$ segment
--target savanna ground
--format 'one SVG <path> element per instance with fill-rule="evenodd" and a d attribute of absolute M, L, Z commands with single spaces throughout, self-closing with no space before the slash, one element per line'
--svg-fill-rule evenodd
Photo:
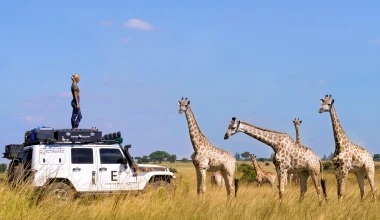
<path fill-rule="evenodd" d="M 299 204 L 299 186 L 287 185 L 285 189 L 285 194 L 282 205 L 279 205 L 277 188 L 273 189 L 268 185 L 263 185 L 260 189 L 253 183 L 240 185 L 237 198 L 233 198 L 228 203 L 225 188 L 221 189 L 210 184 L 210 174 L 208 172 L 206 196 L 197 199 L 196 192 L 196 179 L 194 165 L 190 163 L 161 164 L 178 170 L 175 194 L 169 194 L 162 190 L 151 191 L 145 194 L 81 197 L 72 202 L 54 203 L 48 200 L 44 200 L 38 204 L 32 199 L 30 187 L 24 186 L 12 190 L 4 183 L 0 183 L 0 219 L 79 219 L 83 220 L 88 219 L 293 219 L 380 219 L 380 201 L 375 204 L 371 197 L 369 184 L 366 179 L 366 190 L 364 202 L 360 202 L 360 192 L 355 176 L 350 173 L 347 185 L 347 194 L 342 204 L 338 205 L 336 179 L 331 171 L 324 171 L 329 201 L 327 205 L 325 201 L 318 207 L 316 192 L 310 177 L 308 183 L 308 190 L 303 201 Z M 270 166 L 261 165 L 264 169 L 274 172 L 274 166 L 270 161 Z M 376 175 L 377 189 L 380 185 L 380 173 L 378 168 Z M 4 174 L 0 178 L 7 178 Z M 249 164 L 251 162 L 243 162 Z"/>

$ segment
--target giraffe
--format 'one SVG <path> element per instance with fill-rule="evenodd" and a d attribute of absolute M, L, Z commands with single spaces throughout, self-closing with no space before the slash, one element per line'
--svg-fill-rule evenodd
<path fill-rule="evenodd" d="M 339 202 L 342 202 L 345 192 L 346 181 L 350 170 L 353 171 L 356 176 L 360 190 L 361 200 L 362 202 L 365 190 L 364 179 L 366 175 L 370 185 L 374 200 L 376 201 L 376 191 L 374 179 L 375 172 L 374 163 L 372 156 L 366 149 L 353 143 L 348 137 L 339 121 L 336 109 L 335 110 L 334 100 L 331 95 L 325 95 L 325 98 L 321 100 L 322 105 L 318 112 L 321 114 L 326 111 L 330 113 L 335 143 L 335 152 L 332 161 L 335 167 L 335 174 L 337 181 L 338 190 L 337 190 Z"/>
<path fill-rule="evenodd" d="M 307 190 L 307 181 L 310 175 L 311 175 L 318 197 L 318 201 L 321 202 L 321 184 L 325 199 L 327 200 L 325 181 L 323 178 L 323 167 L 321 161 L 312 149 L 305 147 L 301 145 L 297 145 L 289 135 L 285 133 L 275 131 L 257 127 L 244 122 L 236 121 L 236 117 L 232 117 L 232 120 L 228 127 L 228 129 L 225 134 L 224 139 L 226 140 L 231 136 L 237 134 L 238 132 L 242 132 L 273 148 L 275 154 L 273 158 L 273 162 L 276 168 L 279 182 L 279 199 L 281 204 L 284 193 L 284 188 L 288 172 L 293 173 L 298 173 L 300 176 L 300 202 L 304 197 L 304 195 Z M 321 182 L 318 181 L 318 176 L 322 170 Z"/>
<path fill-rule="evenodd" d="M 225 182 L 222 175 L 221 171 L 216 171 L 218 172 L 212 172 L 211 179 L 211 184 L 213 185 L 217 185 L 219 187 L 223 187 L 221 186 L 225 185 Z"/>
<path fill-rule="evenodd" d="M 302 120 L 295 118 L 293 121 L 294 127 L 295 125 L 296 135 L 296 143 L 300 145 L 301 145 L 301 143 L 299 131 L 299 127 L 302 122 Z M 290 180 L 296 184 L 298 184 L 300 180 L 299 175 L 297 173 L 293 173 L 295 174 L 292 174 Z"/>
<path fill-rule="evenodd" d="M 191 142 L 194 149 L 194 153 L 192 155 L 192 160 L 196 170 L 197 178 L 197 195 L 204 194 L 206 191 L 206 171 L 216 172 L 220 171 L 224 179 L 226 187 L 227 192 L 227 196 L 230 197 L 234 191 L 236 198 L 238 187 L 238 180 L 236 177 L 234 180 L 235 175 L 236 163 L 236 158 L 229 152 L 225 150 L 215 147 L 207 138 L 201 131 L 196 120 L 192 110 L 190 106 L 190 100 L 182 98 L 179 102 L 178 100 L 179 108 L 178 114 L 185 112 L 188 125 L 189 133 Z"/>
<path fill-rule="evenodd" d="M 275 175 L 271 172 L 267 172 L 263 170 L 263 169 L 258 163 L 254 154 L 251 154 L 249 155 L 254 168 L 256 172 L 257 187 L 258 185 L 259 187 L 264 183 L 269 183 L 273 188 L 275 185 L 276 179 L 276 175 Z"/>

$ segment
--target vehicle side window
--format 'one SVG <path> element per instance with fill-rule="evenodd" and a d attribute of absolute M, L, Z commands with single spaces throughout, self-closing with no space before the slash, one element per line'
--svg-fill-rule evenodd
<path fill-rule="evenodd" d="M 71 151 L 71 163 L 74 164 L 93 164 L 93 149 L 89 148 L 72 148 Z"/>
<path fill-rule="evenodd" d="M 112 149 L 106 148 L 102 148 L 100 149 L 99 150 L 100 154 L 100 158 L 101 164 L 120 164 L 123 158 L 123 156 L 119 149 Z"/>

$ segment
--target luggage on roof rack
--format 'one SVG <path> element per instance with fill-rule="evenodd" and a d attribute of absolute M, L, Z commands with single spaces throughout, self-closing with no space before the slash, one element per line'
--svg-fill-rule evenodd
<path fill-rule="evenodd" d="M 35 128 L 35 129 L 28 131 L 26 131 L 25 136 L 25 141 L 26 143 L 33 142 L 41 142 L 49 140 L 52 141 L 54 140 L 54 129 L 52 128 Z"/>
<path fill-rule="evenodd" d="M 80 129 L 76 130 L 68 129 L 58 129 L 54 131 L 54 139 L 60 142 L 80 142 L 87 143 L 94 142 L 98 142 L 102 140 L 102 132 L 97 130 L 89 129 Z"/>

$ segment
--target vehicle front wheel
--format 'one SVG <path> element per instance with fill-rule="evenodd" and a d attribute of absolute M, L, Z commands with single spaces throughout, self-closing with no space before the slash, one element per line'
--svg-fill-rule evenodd
<path fill-rule="evenodd" d="M 144 190 L 144 193 L 156 191 L 160 191 L 161 190 L 165 191 L 169 194 L 174 194 L 175 190 L 175 184 L 169 182 L 165 180 L 155 180 L 149 183 L 148 183 Z"/>

